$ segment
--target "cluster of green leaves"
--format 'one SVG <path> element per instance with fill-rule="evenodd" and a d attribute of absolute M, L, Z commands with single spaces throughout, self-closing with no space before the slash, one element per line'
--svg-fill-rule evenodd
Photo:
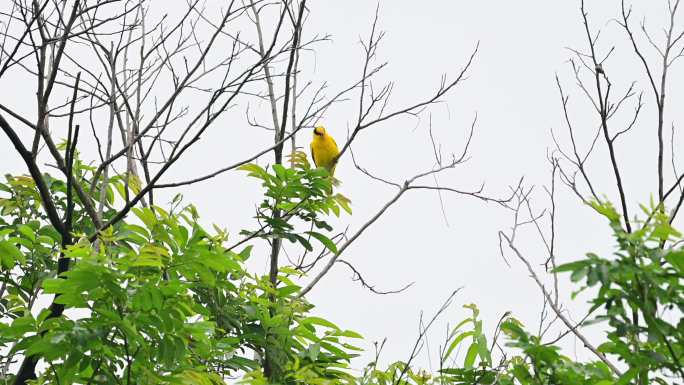
<path fill-rule="evenodd" d="M 263 342 L 269 351 L 264 351 L 274 358 L 271 378 L 265 378 L 263 370 L 257 369 L 247 374 L 240 383 L 254 385 L 281 384 L 285 385 L 306 384 L 354 384 L 354 377 L 348 372 L 350 359 L 358 355 L 353 352 L 362 350 L 346 342 L 345 339 L 360 339 L 360 335 L 352 331 L 342 329 L 325 319 L 307 314 L 313 307 L 299 300 L 284 300 L 280 297 L 273 313 L 264 312 L 259 315 L 266 330 L 268 340 Z"/>
<path fill-rule="evenodd" d="M 253 305 L 248 308 L 265 328 L 264 352 L 270 359 L 269 378 L 265 378 L 262 370 L 255 370 L 245 377 L 244 382 L 256 385 L 273 383 L 284 384 L 324 384 L 353 383 L 354 379 L 346 369 L 358 348 L 345 342 L 345 338 L 361 338 L 357 333 L 339 328 L 327 320 L 309 315 L 313 306 L 297 296 L 300 287 L 292 281 L 292 276 L 302 276 L 300 271 L 287 267 L 281 267 L 274 287 L 268 277 L 261 277 L 257 285 L 266 295 L 251 297 Z M 244 237 L 264 239 L 270 242 L 276 239 L 285 239 L 302 247 L 307 251 L 313 251 L 312 239 L 317 240 L 325 249 L 337 254 L 337 247 L 330 234 L 334 230 L 326 219 L 331 213 L 338 217 L 343 210 L 351 214 L 350 201 L 341 194 L 331 195 L 333 180 L 324 168 L 311 168 L 305 153 L 296 152 L 290 155 L 290 168 L 276 163 L 267 169 L 255 164 L 247 164 L 239 167 L 251 177 L 258 179 L 264 189 L 264 198 L 258 208 L 256 219 L 261 225 L 258 230 L 241 232 Z M 322 334 L 316 332 L 320 329 L 324 330 Z"/>
<path fill-rule="evenodd" d="M 362 376 L 357 379 L 357 384 L 362 385 L 405 385 L 409 384 L 416 385 L 421 385 L 436 384 L 439 382 L 435 382 L 432 374 L 424 370 L 419 369 L 415 370 L 408 364 L 402 361 L 398 361 L 390 364 L 385 368 L 381 369 L 377 361 L 373 361 L 365 368 Z"/>
<path fill-rule="evenodd" d="M 52 226 L 48 225 L 41 207 L 40 196 L 31 177 L 5 175 L 6 183 L 0 183 L 0 253 L 2 288 L 0 298 L 0 314 L 3 319 L 19 316 L 30 309 L 35 302 L 43 280 L 56 268 L 56 256 L 60 251 L 61 236 Z M 60 190 L 64 186 L 49 178 L 50 187 Z M 0 336 L 0 340 L 6 344 L 14 342 L 14 337 L 10 336 L 6 338 Z"/>
<path fill-rule="evenodd" d="M 490 348 L 487 344 L 487 339 L 483 331 L 483 322 L 478 318 L 479 310 L 475 304 L 467 304 L 462 307 L 471 311 L 471 316 L 466 318 L 453 327 L 443 343 L 444 348 L 440 353 L 440 370 L 434 375 L 422 370 L 411 369 L 410 362 L 399 361 L 389 365 L 387 369 L 382 370 L 378 368 L 377 359 L 365 368 L 364 374 L 359 380 L 359 384 L 368 385 L 387 385 L 391 384 L 404 385 L 453 384 L 487 383 L 491 381 L 494 371 L 487 369 L 492 367 L 492 357 Z M 457 353 L 468 343 L 465 357 L 460 365 L 456 358 Z"/>
<path fill-rule="evenodd" d="M 336 244 L 324 232 L 331 232 L 334 228 L 324 219 L 331 213 L 338 217 L 342 210 L 351 214 L 350 200 L 339 193 L 332 195 L 333 179 L 325 168 L 312 168 L 305 153 L 298 151 L 290 155 L 291 169 L 277 163 L 271 166 L 271 172 L 253 163 L 242 165 L 240 169 L 248 172 L 248 175 L 260 180 L 264 189 L 264 199 L 259 206 L 256 218 L 262 227 L 254 231 L 243 231 L 243 235 L 268 239 L 286 239 L 293 243 L 298 243 L 309 251 L 314 250 L 310 240 L 316 239 L 332 252 L 337 253 Z M 303 226 L 298 226 L 299 221 Z"/>
<path fill-rule="evenodd" d="M 612 258 L 603 258 L 593 253 L 587 254 L 587 258 L 557 267 L 559 272 L 571 272 L 571 279 L 576 282 L 584 282 L 580 290 L 592 287 L 598 288 L 597 293 L 592 300 L 592 311 L 600 312 L 591 322 L 605 322 L 609 325 L 608 340 L 598 347 L 600 351 L 617 357 L 630 368 L 621 379 L 626 382 L 636 379 L 640 383 L 668 383 L 672 377 L 684 380 L 684 320 L 681 316 L 684 311 L 684 251 L 681 247 L 682 234 L 672 227 L 664 210 L 658 207 L 643 208 L 649 219 L 640 224 L 640 228 L 630 233 L 625 231 L 620 222 L 620 216 L 611 204 L 593 203 L 594 208 L 608 219 L 618 245 L 618 250 Z"/>
<path fill-rule="evenodd" d="M 44 231 L 52 237 L 41 235 L 41 219 L 36 218 L 25 223 L 2 224 L 0 232 L 19 232 L 23 238 L 10 241 L 18 264 L 6 270 L 8 293 L 16 292 L 19 298 L 5 317 L 8 322 L 0 324 L 0 337 L 9 351 L 8 356 L 29 355 L 41 358 L 49 367 L 39 381 L 47 383 L 115 383 L 132 379 L 139 384 L 180 383 L 219 383 L 222 371 L 258 367 L 257 363 L 235 354 L 244 347 L 241 324 L 251 321 L 240 309 L 242 300 L 232 301 L 238 297 L 238 283 L 247 275 L 241 266 L 248 253 L 237 254 L 222 248 L 223 239 L 210 235 L 198 225 L 191 206 L 177 214 L 169 214 L 158 207 L 134 210 L 142 225 L 123 223 L 115 228 L 106 230 L 94 245 L 83 239 L 61 251 L 54 231 Z M 31 310 L 39 294 L 56 294 L 55 303 L 63 304 L 71 316 L 49 318 L 49 308 L 34 316 Z M 224 306 L 232 306 L 233 319 L 217 321 L 216 313 L 198 298 L 208 292 L 225 300 Z M 40 258 L 50 261 L 39 279 L 30 280 L 32 286 L 21 284 L 32 270 L 30 264 L 38 263 Z M 71 261 L 71 269 L 60 277 L 54 277 L 54 262 L 62 251 Z"/>
<path fill-rule="evenodd" d="M 492 366 L 492 360 L 491 354 L 487 344 L 487 339 L 483 332 L 483 325 L 482 321 L 478 319 L 479 314 L 479 310 L 475 304 L 464 305 L 464 308 L 471 310 L 472 315 L 459 323 L 453 328 L 447 339 L 449 343 L 447 348 L 441 355 L 441 362 L 447 362 L 457 347 L 460 347 L 464 340 L 470 339 L 471 343 L 467 350 L 463 364 L 464 369 L 468 370 L 473 368 L 477 358 L 485 366 Z M 472 325 L 471 330 L 462 331 L 462 328 L 468 325 Z"/>
<path fill-rule="evenodd" d="M 181 208 L 181 199 L 175 198 L 170 211 L 157 206 L 134 208 L 132 218 L 100 232 L 96 242 L 88 242 L 87 237 L 94 227 L 77 199 L 74 215 L 74 235 L 77 243 L 62 249 L 60 236 L 43 215 L 39 196 L 32 178 L 7 176 L 7 183 L 0 184 L 0 265 L 2 269 L 0 346 L 3 350 L 2 380 L 12 382 L 12 374 L 4 364 L 28 355 L 39 360 L 44 368 L 37 383 L 84 384 L 219 384 L 228 376 L 244 376 L 244 383 L 255 384 L 271 383 L 263 377 L 263 357 L 268 353 L 277 358 L 278 384 L 308 384 L 352 382 L 353 378 L 346 369 L 357 348 L 346 342 L 361 336 L 310 314 L 313 306 L 297 296 L 299 288 L 292 279 L 299 271 L 283 268 L 278 277 L 280 284 L 274 288 L 267 277 L 249 273 L 244 265 L 253 248 L 246 245 L 239 253 L 227 245 L 228 234 L 217 229 L 213 234 L 200 226 L 197 212 L 191 204 Z M 331 197 L 323 191 L 330 185 L 329 178 L 318 170 L 307 168 L 299 172 L 279 169 L 266 178 L 274 182 L 270 201 L 313 223 L 325 223 L 319 218 L 335 207 L 348 209 L 348 201 Z M 116 213 L 116 192 L 125 199 L 136 185 L 113 177 L 105 188 L 104 220 Z M 62 211 L 66 208 L 64 183 L 46 175 L 51 194 Z M 63 316 L 49 318 L 49 308 L 38 311 L 51 296 L 66 309 Z M 56 277 L 56 263 L 60 255 L 70 259 L 70 269 Z M 77 162 L 76 175 L 92 175 L 93 171 Z M 322 234 L 318 238 L 328 249 L 335 245 Z M 296 200 L 303 202 L 294 210 L 288 204 Z M 93 195 L 98 195 L 100 185 L 96 182 Z M 309 198 L 302 187 L 314 191 Z M 291 194 L 300 188 L 299 198 Z M 271 234 L 286 235 L 285 231 Z"/>
<path fill-rule="evenodd" d="M 509 319 L 501 324 L 502 331 L 508 336 L 509 340 L 508 346 L 516 348 L 523 352 L 523 355 L 514 357 L 507 362 L 508 366 L 506 372 L 499 377 L 498 383 L 502 385 L 512 385 L 518 383 L 522 385 L 551 385 L 555 384 L 576 385 L 611 385 L 616 384 L 613 374 L 608 366 L 601 361 L 585 363 L 577 362 L 564 355 L 560 354 L 560 347 L 543 343 L 540 338 L 525 331 L 519 322 L 514 319 Z"/>
<path fill-rule="evenodd" d="M 463 306 L 472 313 L 450 330 L 440 352 L 440 369 L 433 373 L 414 368 L 411 362 L 395 362 L 381 370 L 376 358 L 357 378 L 348 368 L 359 349 L 346 341 L 362 337 L 312 314 L 313 305 L 298 296 L 300 270 L 281 266 L 273 285 L 272 277 L 250 273 L 244 265 L 253 252 L 252 241 L 286 239 L 304 251 L 313 251 L 312 238 L 333 254 L 338 252 L 328 217 L 350 211 L 349 200 L 339 193 L 332 195 L 333 180 L 325 169 L 311 168 L 303 152 L 292 153 L 290 167 L 275 165 L 267 169 L 251 163 L 241 167 L 264 186 L 264 198 L 257 210 L 258 230 L 242 231 L 243 241 L 228 243 L 228 233 L 215 227 L 213 233 L 200 226 L 197 210 L 176 197 L 168 210 L 155 206 L 133 208 L 131 218 L 102 231 L 94 243 L 87 240 L 95 228 L 76 197 L 73 234 L 77 242 L 62 249 L 60 236 L 45 217 L 34 181 L 26 176 L 8 176 L 0 186 L 0 344 L 3 354 L 0 366 L 1 381 L 12 381 L 8 363 L 27 355 L 39 359 L 43 368 L 36 383 L 83 384 L 223 384 L 228 376 L 248 385 L 352 384 L 357 385 L 439 385 L 456 384 L 546 385 L 565 384 L 612 385 L 667 383 L 673 378 L 684 379 L 684 322 L 680 316 L 684 310 L 684 252 L 681 234 L 672 227 L 662 209 L 652 207 L 639 229 L 628 234 L 621 225 L 619 213 L 608 203 L 593 203 L 594 208 L 608 218 L 617 242 L 616 255 L 604 258 L 590 252 L 584 259 L 557 267 L 557 272 L 569 272 L 572 282 L 583 282 L 578 291 L 596 287 L 591 310 L 597 316 L 589 322 L 606 322 L 607 339 L 598 350 L 623 362 L 628 369 L 618 378 L 603 361 L 578 362 L 561 354 L 559 348 L 526 331 L 520 322 L 508 315 L 502 319 L 489 343 L 476 305 Z M 140 190 L 138 181 L 113 176 L 104 187 L 101 178 L 85 186 L 86 193 L 99 198 L 99 188 L 104 189 L 103 221 L 117 214 L 116 204 Z M 43 176 L 59 211 L 66 211 L 66 183 L 47 175 Z M 67 309 L 63 316 L 51 317 L 37 305 L 51 295 Z M 75 176 L 87 181 L 96 171 L 76 161 Z M 59 257 L 70 259 L 70 269 L 60 276 L 55 275 Z M 496 339 L 505 334 L 508 349 L 502 348 Z"/>
<path fill-rule="evenodd" d="M 395 362 L 383 370 L 378 369 L 376 361 L 367 367 L 363 377 L 359 379 L 359 385 L 457 385 L 493 384 L 504 385 L 611 385 L 615 384 L 613 374 L 606 364 L 600 362 L 579 363 L 559 353 L 560 349 L 556 346 L 543 343 L 539 337 L 528 333 L 519 321 L 509 315 L 505 316 L 497 327 L 493 342 L 490 346 L 483 331 L 482 321 L 478 319 L 479 309 L 473 304 L 463 306 L 471 311 L 472 315 L 457 324 L 445 339 L 440 356 L 440 369 L 434 374 L 412 369 L 404 362 Z M 508 341 L 506 345 L 513 349 L 502 354 L 498 363 L 493 361 L 494 350 L 495 346 L 504 351 L 498 344 L 499 331 L 505 335 Z M 464 351 L 461 362 L 456 353 Z"/>

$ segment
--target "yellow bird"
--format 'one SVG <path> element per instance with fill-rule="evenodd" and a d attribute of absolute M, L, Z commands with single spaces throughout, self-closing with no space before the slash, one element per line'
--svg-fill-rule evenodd
<path fill-rule="evenodd" d="M 339 154 L 339 149 L 334 139 L 327 133 L 325 127 L 319 126 L 313 130 L 313 139 L 310 146 L 312 157 L 316 166 L 327 169 L 331 177 L 333 176 L 337 162 L 337 158 Z"/>

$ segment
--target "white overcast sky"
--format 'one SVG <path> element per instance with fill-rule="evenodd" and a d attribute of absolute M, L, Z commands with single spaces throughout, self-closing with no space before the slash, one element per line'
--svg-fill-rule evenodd
<path fill-rule="evenodd" d="M 390 63 L 378 79 L 395 81 L 391 107 L 396 108 L 426 98 L 438 86 L 442 74 L 456 76 L 479 40 L 481 46 L 467 81 L 446 96 L 445 103 L 431 107 L 433 128 L 445 154 L 461 150 L 466 131 L 476 112 L 479 117 L 469 162 L 438 178 L 440 185 L 470 190 L 485 182 L 485 193 L 503 197 L 523 175 L 528 186 L 537 185 L 534 203 L 540 209 L 549 207 L 542 186 L 549 184 L 550 168 L 545 155 L 554 148 L 549 130 L 557 129 L 561 143 L 568 144 L 555 77 L 556 72 L 570 95 L 570 110 L 583 147 L 588 144 L 597 122 L 589 104 L 574 84 L 567 47 L 585 49 L 586 43 L 578 1 L 529 0 L 525 1 L 381 0 L 379 27 L 387 33 L 378 53 L 378 61 Z M 416 283 L 403 294 L 377 296 L 350 280 L 352 273 L 339 263 L 309 296 L 317 314 L 367 337 L 362 346 L 372 350 L 372 342 L 388 337 L 384 360 L 406 359 L 417 333 L 419 313 L 432 314 L 454 288 L 464 287 L 431 335 L 430 346 L 434 353 L 446 328 L 469 314 L 460 305 L 475 302 L 480 308 L 489 334 L 504 311 L 510 311 L 531 330 L 536 331 L 542 302 L 539 291 L 519 262 L 509 253 L 510 268 L 499 255 L 497 230 L 506 230 L 514 218 L 499 206 L 444 193 L 444 216 L 436 193 L 411 191 L 349 249 L 344 256 L 378 289 L 394 289 L 412 281 Z M 633 132 L 618 144 L 618 156 L 622 166 L 632 214 L 656 192 L 655 129 L 653 103 L 641 69 L 624 40 L 624 34 L 610 18 L 619 17 L 619 1 L 587 0 L 592 27 L 605 30 L 599 45 L 604 53 L 614 44 L 617 50 L 605 67 L 619 94 L 635 79 L 638 89 L 644 89 L 645 111 Z M 321 44 L 303 59 L 303 77 L 319 85 L 325 80 L 333 93 L 360 78 L 363 54 L 358 40 L 368 35 L 376 4 L 372 1 L 313 1 L 309 2 L 310 14 L 304 32 L 309 37 L 316 33 L 331 33 L 332 41 Z M 353 147 L 360 164 L 386 178 L 399 181 L 432 167 L 432 150 L 427 130 L 428 114 L 419 120 L 407 117 L 389 121 L 360 134 Z M 261 193 L 257 183 L 234 171 L 183 190 L 186 200 L 195 203 L 205 223 L 215 223 L 236 235 L 241 229 L 253 227 L 253 206 Z M 246 125 L 243 113 L 227 127 L 212 128 L 194 150 L 163 180 L 176 181 L 234 162 L 264 147 L 271 135 Z M 589 251 L 610 252 L 613 243 L 604 221 L 578 202 L 565 186 L 558 185 L 557 255 L 560 261 L 573 261 Z M 338 166 L 336 175 L 343 183 L 339 190 L 353 200 L 353 216 L 341 218 L 339 225 L 357 229 L 394 194 L 393 189 L 373 181 L 354 169 L 349 157 Z M 618 203 L 604 142 L 600 142 L 590 165 L 598 190 Z M 322 122 L 341 144 L 356 116 L 356 103 L 337 104 Z M 9 78 L 0 80 L 0 101 L 31 114 L 32 91 Z M 647 15 L 648 25 L 659 26 L 666 10 L 666 0 L 636 1 L 635 22 Z M 0 172 L 26 172 L 4 136 L 0 138 Z M 540 240 L 530 230 L 520 237 L 521 246 L 538 269 L 545 258 Z M 573 319 L 580 319 L 585 305 L 582 298 L 572 302 L 567 277 L 562 277 L 562 298 Z M 569 336 L 564 343 L 568 354 L 588 355 Z M 255 253 L 251 267 L 266 272 L 266 253 Z M 682 119 L 675 106 L 666 117 L 666 128 Z M 671 105 L 682 102 L 680 92 L 669 89 Z M 671 84 L 681 84 L 680 68 L 675 65 Z M 308 145 L 309 131 L 298 138 L 300 145 Z M 654 27 L 654 37 L 661 38 L 659 29 Z M 270 156 L 259 161 L 262 165 L 272 160 Z M 209 1 L 209 6 L 221 6 L 221 2 Z"/>

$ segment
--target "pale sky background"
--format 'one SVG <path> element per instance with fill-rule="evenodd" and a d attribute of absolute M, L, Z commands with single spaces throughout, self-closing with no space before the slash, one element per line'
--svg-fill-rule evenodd
<path fill-rule="evenodd" d="M 596 117 L 575 83 L 567 59 L 573 56 L 565 47 L 586 48 L 578 1 L 439 1 L 381 0 L 379 27 L 387 33 L 378 53 L 378 61 L 390 62 L 378 79 L 396 82 L 391 107 L 405 106 L 428 97 L 439 84 L 442 73 L 455 77 L 479 40 L 481 46 L 468 80 L 446 96 L 444 104 L 432 106 L 433 129 L 445 153 L 461 151 L 466 131 L 476 112 L 479 119 L 471 150 L 471 161 L 438 178 L 441 185 L 469 190 L 486 181 L 485 193 L 504 197 L 523 175 L 528 186 L 537 185 L 534 203 L 540 209 L 549 207 L 541 186 L 549 184 L 550 168 L 545 156 L 553 147 L 550 129 L 555 127 L 563 144 L 569 145 L 554 75 L 559 75 L 570 98 L 570 110 L 583 147 L 587 145 L 596 126 Z M 453 324 L 470 314 L 460 305 L 475 302 L 480 308 L 489 337 L 502 313 L 510 311 L 532 331 L 536 331 L 543 297 L 519 261 L 508 253 L 509 268 L 499 254 L 497 230 L 506 230 L 514 218 L 499 206 L 444 193 L 444 217 L 435 192 L 409 192 L 343 255 L 378 289 L 395 289 L 409 282 L 416 282 L 407 292 L 379 297 L 362 288 L 347 267 L 337 264 L 307 298 L 316 306 L 315 313 L 367 337 L 362 346 L 369 349 L 363 360 L 354 361 L 357 368 L 372 356 L 372 342 L 388 338 L 383 357 L 388 361 L 407 358 L 416 336 L 420 311 L 431 316 L 453 289 L 464 287 L 429 337 L 433 358 L 448 323 Z M 619 1 L 594 0 L 586 2 L 593 28 L 603 28 L 601 52 L 616 44 L 616 52 L 605 66 L 618 94 L 624 92 L 632 80 L 638 81 L 637 89 L 644 89 L 645 110 L 634 131 L 617 144 L 632 214 L 657 191 L 656 178 L 654 103 L 638 63 L 625 43 L 623 30 L 609 19 L 619 16 Z M 303 57 L 303 77 L 318 85 L 327 80 L 331 95 L 359 78 L 363 61 L 359 38 L 368 36 L 376 4 L 372 1 L 317 1 L 312 1 L 304 34 L 329 33 L 333 38 Z M 384 123 L 360 134 L 353 147 L 360 164 L 388 179 L 401 181 L 433 165 L 426 113 L 421 120 L 406 117 Z M 197 206 L 204 222 L 225 227 L 238 238 L 240 229 L 254 227 L 253 206 L 261 191 L 256 181 L 247 179 L 242 172 L 232 172 L 182 190 L 186 200 Z M 272 135 L 246 125 L 243 111 L 229 125 L 212 127 L 182 163 L 162 179 L 166 182 L 181 180 L 230 164 L 265 147 Z M 565 186 L 558 183 L 557 254 L 560 262 L 575 260 L 588 251 L 611 252 L 612 242 L 605 221 L 577 201 Z M 348 224 L 353 232 L 392 196 L 395 191 L 360 174 L 346 157 L 338 167 L 336 175 L 343 183 L 339 190 L 353 200 L 353 215 L 340 218 L 340 229 Z M 597 190 L 618 203 L 604 142 L 599 141 L 596 153 L 589 164 Z M 333 107 L 322 122 L 341 145 L 357 114 L 357 105 L 350 101 Z M 0 101 L 31 114 L 32 88 L 20 87 L 19 80 L 0 79 Z M 665 15 L 666 1 L 638 1 L 634 22 L 647 15 L 648 25 L 659 26 Z M 545 256 L 541 243 L 530 228 L 518 241 L 540 273 Z M 4 136 L 0 136 L 2 173 L 26 171 Z M 561 278 L 561 297 L 573 320 L 583 317 L 584 299 L 571 300 L 567 276 Z M 668 94 L 672 105 L 665 126 L 682 119 L 677 105 L 683 98 L 674 88 Z M 568 354 L 589 357 L 580 345 L 568 336 L 563 343 Z M 255 253 L 250 266 L 257 271 L 266 271 L 266 253 Z M 670 85 L 681 84 L 680 68 L 675 65 Z M 300 145 L 308 145 L 311 136 L 307 130 L 297 138 Z M 167 202 L 175 192 L 163 191 L 156 201 Z M 633 105 L 627 105 L 617 123 L 627 119 Z M 271 162 L 271 155 L 260 160 L 261 165 Z M 598 344 L 599 329 L 590 334 Z M 224 3 L 209 0 L 210 8 Z M 660 31 L 654 27 L 654 36 L 661 39 Z M 419 360 L 428 367 L 426 355 Z"/>

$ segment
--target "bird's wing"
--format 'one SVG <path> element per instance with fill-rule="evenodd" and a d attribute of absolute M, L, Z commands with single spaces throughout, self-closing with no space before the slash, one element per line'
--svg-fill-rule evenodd
<path fill-rule="evenodd" d="M 339 152 L 339 150 L 338 146 L 336 142 L 332 136 L 330 136 L 330 138 L 335 148 L 336 152 Z"/>
<path fill-rule="evenodd" d="M 334 175 L 337 164 L 339 153 L 339 149 L 336 142 L 335 142 L 334 138 L 330 137 L 331 140 L 334 148 L 334 155 L 332 164 L 330 165 L 329 172 L 332 177 Z"/>
<path fill-rule="evenodd" d="M 318 167 L 316 159 L 314 143 L 312 142 L 310 145 L 311 156 L 316 167 Z"/>

